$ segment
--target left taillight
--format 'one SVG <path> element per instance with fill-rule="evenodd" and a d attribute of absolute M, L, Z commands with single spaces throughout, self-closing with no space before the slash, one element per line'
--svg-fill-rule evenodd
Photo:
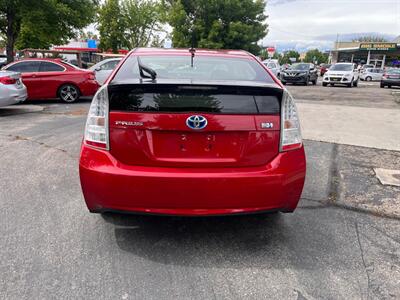
<path fill-rule="evenodd" d="M 16 83 L 18 79 L 7 76 L 4 76 L 6 77 L 0 77 L 0 83 L 6 85 L 11 85 Z"/>
<path fill-rule="evenodd" d="M 109 149 L 108 122 L 108 111 L 109 111 L 107 86 L 102 86 L 104 87 L 100 88 L 93 98 L 89 111 L 86 123 L 84 137 L 84 143 L 91 146 L 107 150 Z"/>

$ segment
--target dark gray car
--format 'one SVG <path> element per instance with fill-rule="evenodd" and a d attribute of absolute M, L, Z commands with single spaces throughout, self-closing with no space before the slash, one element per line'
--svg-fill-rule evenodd
<path fill-rule="evenodd" d="M 298 63 L 290 65 L 288 69 L 282 71 L 280 77 L 281 81 L 284 85 L 288 83 L 308 85 L 311 81 L 313 85 L 316 85 L 318 77 L 318 73 L 316 68 L 314 64 L 310 63 Z"/>

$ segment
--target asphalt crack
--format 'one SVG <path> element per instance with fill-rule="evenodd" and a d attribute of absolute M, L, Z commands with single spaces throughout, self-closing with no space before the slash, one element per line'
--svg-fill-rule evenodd
<path fill-rule="evenodd" d="M 46 148 L 55 150 L 59 151 L 63 153 L 69 157 L 73 159 L 75 159 L 77 158 L 64 149 L 53 146 L 37 140 L 26 137 L 25 137 L 18 135 L 14 135 L 8 134 L 10 135 L 2 135 L 11 138 L 12 138 L 16 141 L 28 141 L 39 145 Z"/>
<path fill-rule="evenodd" d="M 364 255 L 364 251 L 362 247 L 360 239 L 360 235 L 359 231 L 358 224 L 359 223 L 355 222 L 355 226 L 356 234 L 357 239 L 361 255 L 362 262 L 364 267 L 367 278 L 367 300 L 371 297 L 369 295 L 371 283 L 370 282 L 370 278 L 367 265 L 366 264 Z"/>

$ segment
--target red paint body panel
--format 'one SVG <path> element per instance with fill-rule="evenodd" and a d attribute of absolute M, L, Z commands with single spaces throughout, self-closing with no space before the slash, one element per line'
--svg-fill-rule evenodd
<path fill-rule="evenodd" d="M 52 99 L 58 97 L 58 91 L 61 86 L 65 84 L 73 84 L 79 88 L 81 96 L 93 96 L 96 92 L 99 86 L 94 77 L 94 73 L 90 71 L 75 68 L 63 63 L 57 59 L 25 59 L 28 60 L 34 60 L 51 62 L 61 66 L 66 70 L 62 71 L 46 72 L 22 73 L 21 75 L 23 82 L 27 88 L 29 100 L 42 99 Z M 18 61 L 7 66 L 9 66 L 22 61 Z"/>
<path fill-rule="evenodd" d="M 86 203 L 90 211 L 99 212 L 111 210 L 161 214 L 184 215 L 212 215 L 255 212 L 272 210 L 293 211 L 297 206 L 303 187 L 306 167 L 303 147 L 293 151 L 280 153 L 267 164 L 259 167 L 237 168 L 174 168 L 131 166 L 121 163 L 107 151 L 96 149 L 83 145 L 81 150 L 80 171 L 81 183 Z"/>
<path fill-rule="evenodd" d="M 201 114 L 208 119 L 208 127 L 199 131 L 194 131 L 186 126 L 186 120 L 191 114 L 187 113 L 177 114 L 124 113 L 110 112 L 110 151 L 113 156 L 124 164 L 167 167 L 203 167 L 212 166 L 216 167 L 249 166 L 255 166 L 265 164 L 278 154 L 279 149 L 280 131 L 279 116 L 273 115 L 256 116 L 242 115 L 227 115 Z M 273 129 L 259 129 L 261 122 L 269 122 L 273 124 Z M 119 125 L 121 121 L 128 122 L 134 122 L 145 125 L 132 127 L 124 125 Z"/>

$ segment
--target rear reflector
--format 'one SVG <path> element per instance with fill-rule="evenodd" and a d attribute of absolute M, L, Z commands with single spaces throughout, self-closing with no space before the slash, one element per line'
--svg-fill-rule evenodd
<path fill-rule="evenodd" d="M 302 140 L 300 127 L 300 123 L 296 106 L 292 97 L 285 89 L 282 99 L 281 118 L 281 140 L 280 151 L 287 151 L 297 149 L 302 146 Z"/>
<path fill-rule="evenodd" d="M 14 84 L 18 81 L 16 80 L 18 79 L 10 77 L 6 76 L 8 77 L 0 77 L 0 83 L 5 85 L 9 85 Z"/>
<path fill-rule="evenodd" d="M 89 111 L 86 124 L 84 138 L 85 144 L 95 147 L 109 150 L 108 124 L 108 95 L 107 88 L 108 87 L 104 86 L 96 93 L 92 101 Z"/>

